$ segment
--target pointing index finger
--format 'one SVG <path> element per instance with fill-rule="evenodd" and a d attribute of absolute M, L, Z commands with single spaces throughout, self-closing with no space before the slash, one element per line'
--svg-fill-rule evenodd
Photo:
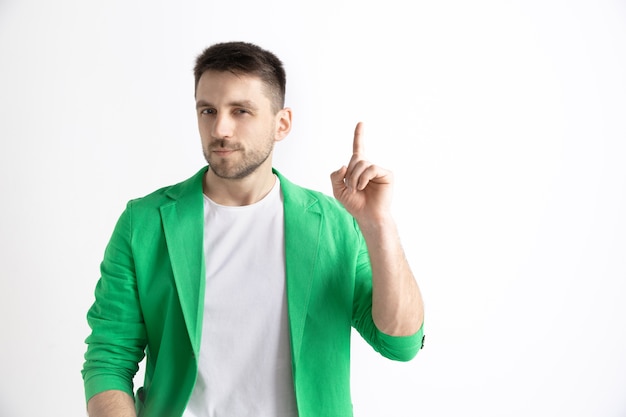
<path fill-rule="evenodd" d="M 358 122 L 355 128 L 354 134 L 353 147 L 353 154 L 357 155 L 362 155 L 364 151 L 364 147 L 362 142 L 363 126 L 362 128 L 363 123 L 362 122 Z"/>

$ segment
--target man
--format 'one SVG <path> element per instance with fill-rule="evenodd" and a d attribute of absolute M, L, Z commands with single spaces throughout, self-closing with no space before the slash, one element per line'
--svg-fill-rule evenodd
<path fill-rule="evenodd" d="M 349 364 L 351 327 L 355 327 L 372 347 L 388 358 L 404 361 L 412 359 L 423 344 L 423 306 L 420 292 L 404 255 L 390 210 L 392 173 L 363 159 L 361 123 L 355 129 L 352 157 L 348 164 L 330 175 L 335 199 L 294 185 L 272 167 L 273 145 L 287 136 L 291 128 L 292 111 L 284 106 L 286 77 L 281 61 L 273 54 L 250 43 L 236 42 L 211 45 L 197 58 L 194 73 L 197 118 L 204 154 L 208 164 L 190 179 L 129 202 L 119 220 L 105 252 L 94 303 L 87 316 L 92 332 L 88 338 L 83 375 L 90 417 L 113 416 L 180 417 L 237 416 L 352 416 Z M 146 357 L 145 381 L 133 400 L 132 380 L 145 353 Z"/>

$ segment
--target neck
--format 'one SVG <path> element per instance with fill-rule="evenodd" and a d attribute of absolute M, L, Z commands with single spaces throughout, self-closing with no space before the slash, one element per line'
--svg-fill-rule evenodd
<path fill-rule="evenodd" d="M 228 206 L 243 206 L 253 204 L 264 198 L 271 190 L 275 184 L 276 178 L 271 169 L 263 171 L 262 173 L 256 172 L 242 179 L 227 179 L 216 176 L 209 168 L 205 176 L 203 184 L 203 190 L 204 194 L 217 204 Z"/>

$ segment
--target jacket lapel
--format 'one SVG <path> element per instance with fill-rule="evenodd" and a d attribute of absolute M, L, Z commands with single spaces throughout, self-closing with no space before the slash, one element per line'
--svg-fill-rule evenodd
<path fill-rule="evenodd" d="M 200 344 L 202 310 L 205 284 L 204 275 L 203 230 L 203 204 L 202 181 L 207 168 L 205 167 L 190 179 L 171 188 L 167 194 L 172 200 L 160 207 L 162 221 L 175 282 L 185 322 L 194 351 L 197 355 Z"/>
<path fill-rule="evenodd" d="M 322 216 L 317 199 L 311 194 L 302 192 L 300 188 L 291 183 L 276 171 L 274 171 L 279 177 L 284 198 L 285 247 L 286 279 L 289 321 L 292 343 L 292 353 L 295 365 L 299 359 L 302 340 L 314 276 L 315 266 L 316 266 Z"/>
<path fill-rule="evenodd" d="M 206 166 L 192 178 L 171 188 L 167 194 L 171 200 L 160 207 L 161 216 L 171 264 L 185 322 L 194 351 L 198 355 L 201 339 L 201 329 L 205 289 L 205 271 L 203 245 L 204 218 L 202 184 Z M 312 194 L 306 193 L 289 181 L 278 172 L 274 171 L 280 180 L 284 198 L 285 252 L 288 310 L 294 362 L 299 359 L 302 339 L 317 259 L 322 213 L 319 208 L 318 201 Z"/>

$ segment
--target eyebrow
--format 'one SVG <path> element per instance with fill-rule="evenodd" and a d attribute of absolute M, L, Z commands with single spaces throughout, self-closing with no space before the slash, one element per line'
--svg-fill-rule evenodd
<path fill-rule="evenodd" d="M 253 109 L 257 109 L 257 107 L 252 101 L 248 100 L 242 100 L 238 101 L 233 101 L 228 103 L 228 107 L 241 107 Z M 213 105 L 212 104 L 204 100 L 198 100 L 196 103 L 196 108 L 206 107 L 210 107 Z"/>

